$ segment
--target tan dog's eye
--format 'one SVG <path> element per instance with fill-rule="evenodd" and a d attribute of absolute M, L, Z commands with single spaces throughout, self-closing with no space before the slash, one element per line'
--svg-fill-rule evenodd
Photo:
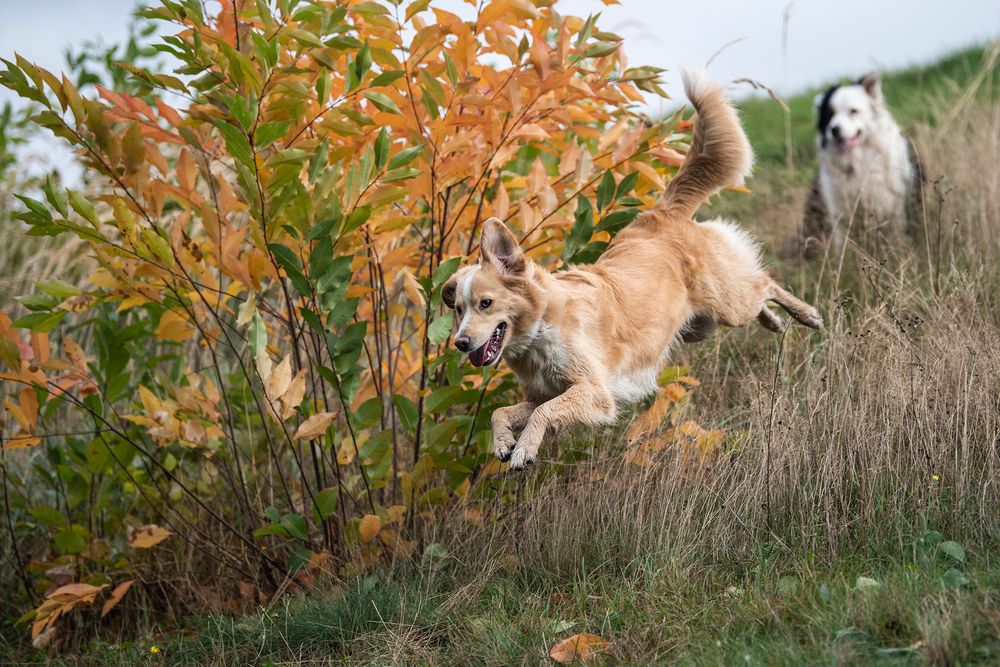
<path fill-rule="evenodd" d="M 486 309 L 490 307 L 492 305 L 493 301 L 490 299 L 482 299 L 479 304 L 481 309 Z"/>
<path fill-rule="evenodd" d="M 457 307 L 456 310 L 457 315 L 460 317 L 461 317 L 463 312 L 463 308 L 461 307 Z"/>

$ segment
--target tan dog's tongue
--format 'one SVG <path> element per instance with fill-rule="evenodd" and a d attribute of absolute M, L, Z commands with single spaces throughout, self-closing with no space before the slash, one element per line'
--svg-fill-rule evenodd
<path fill-rule="evenodd" d="M 475 350 L 469 352 L 468 356 L 471 363 L 476 367 L 481 367 L 483 364 L 489 342 L 489 339 L 487 342 Z"/>

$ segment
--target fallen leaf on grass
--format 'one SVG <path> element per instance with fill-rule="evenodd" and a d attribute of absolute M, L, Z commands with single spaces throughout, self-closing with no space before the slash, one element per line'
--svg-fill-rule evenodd
<path fill-rule="evenodd" d="M 588 633 L 579 633 L 561 641 L 551 648 L 549 655 L 552 659 L 561 664 L 570 664 L 578 660 L 588 662 L 594 658 L 609 646 L 609 642 L 600 636 Z"/>

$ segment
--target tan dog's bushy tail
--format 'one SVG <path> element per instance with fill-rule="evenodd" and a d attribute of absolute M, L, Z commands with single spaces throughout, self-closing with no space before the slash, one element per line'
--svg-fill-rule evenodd
<path fill-rule="evenodd" d="M 667 186 L 659 207 L 669 214 L 691 217 L 706 199 L 723 187 L 741 185 L 750 173 L 753 162 L 752 149 L 740 123 L 737 112 L 724 94 L 722 86 L 711 81 L 704 70 L 682 72 L 685 92 L 697 112 L 692 144 L 684 162 L 677 173 Z"/>

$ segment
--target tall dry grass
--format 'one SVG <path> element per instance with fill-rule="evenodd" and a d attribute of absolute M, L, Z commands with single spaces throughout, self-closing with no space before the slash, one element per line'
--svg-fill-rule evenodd
<path fill-rule="evenodd" d="M 725 332 L 704 345 L 683 348 L 675 361 L 691 365 L 702 382 L 687 416 L 707 427 L 725 427 L 727 435 L 719 454 L 703 461 L 680 445 L 653 455 L 654 464 L 643 468 L 626 461 L 616 433 L 596 446 L 603 454 L 545 482 L 523 477 L 524 491 L 496 522 L 457 531 L 450 549 L 473 568 L 506 567 L 512 557 L 528 571 L 573 578 L 603 567 L 624 568 L 639 558 L 666 554 L 680 567 L 700 568 L 718 562 L 751 563 L 765 552 L 773 556 L 810 554 L 816 561 L 829 563 L 848 554 L 877 559 L 903 554 L 924 531 L 935 530 L 980 552 L 1000 543 L 1000 317 L 996 294 L 1000 277 L 1000 107 L 991 102 L 966 109 L 943 126 L 917 128 L 915 134 L 931 180 L 920 240 L 885 257 L 872 256 L 856 245 L 848 247 L 844 260 L 802 266 L 778 265 L 774 269 L 811 298 L 825 314 L 827 329 L 814 335 L 796 327 L 780 339 L 758 330 Z M 802 209 L 786 201 L 768 212 L 773 237 L 793 228 Z"/>

